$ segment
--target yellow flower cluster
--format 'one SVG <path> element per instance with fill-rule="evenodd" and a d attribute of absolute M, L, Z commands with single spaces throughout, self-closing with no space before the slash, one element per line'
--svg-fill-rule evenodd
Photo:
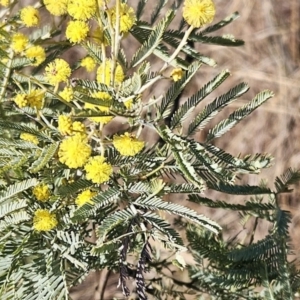
<path fill-rule="evenodd" d="M 5 7 L 9 6 L 10 2 L 9 0 L 1 0 L 0 3 L 1 5 Z"/>
<path fill-rule="evenodd" d="M 92 94 L 92 98 L 93 97 L 106 101 L 107 101 L 108 104 L 111 104 L 112 100 L 112 96 L 105 92 L 97 92 Z M 109 107 L 98 105 L 91 104 L 89 103 L 85 103 L 85 108 L 91 109 L 98 110 L 101 112 L 109 113 Z M 99 117 L 90 117 L 89 119 L 93 121 L 101 123 L 106 124 L 112 120 L 114 118 L 111 116 L 101 116 Z"/>
<path fill-rule="evenodd" d="M 56 227 L 58 223 L 55 214 L 51 213 L 47 210 L 43 209 L 39 209 L 35 211 L 33 221 L 33 228 L 37 231 L 49 231 Z"/>
<path fill-rule="evenodd" d="M 95 204 L 94 203 L 91 199 L 97 194 L 97 192 L 93 192 L 90 190 L 85 190 L 79 194 L 75 200 L 75 203 L 80 207 L 87 203 L 91 204 Z"/>
<path fill-rule="evenodd" d="M 44 62 L 46 58 L 46 54 L 44 48 L 43 48 L 40 46 L 33 46 L 29 48 L 28 48 L 25 53 L 25 56 L 33 61 L 32 65 L 34 66 L 38 66 L 39 65 L 43 62 Z"/>
<path fill-rule="evenodd" d="M 50 195 L 50 191 L 49 186 L 43 183 L 38 185 L 33 189 L 33 194 L 36 198 L 38 200 L 42 202 L 46 202 L 49 199 Z"/>
<path fill-rule="evenodd" d="M 26 107 L 26 106 L 38 109 L 41 109 L 43 105 L 43 100 L 45 93 L 44 91 L 40 90 L 30 90 L 32 91 L 28 94 L 20 93 L 22 94 L 16 94 L 18 95 L 14 98 L 14 102 L 21 108 Z"/>
<path fill-rule="evenodd" d="M 63 98 L 65 101 L 69 102 L 73 100 L 74 94 L 73 88 L 69 86 L 70 87 L 66 86 L 59 94 L 59 96 Z"/>
<path fill-rule="evenodd" d="M 56 16 L 60 16 L 67 13 L 67 8 L 68 0 L 44 0 L 44 3 L 46 8 L 52 15 Z"/>
<path fill-rule="evenodd" d="M 140 152 L 144 147 L 144 142 L 139 140 L 135 137 L 126 132 L 125 134 L 118 136 L 120 135 L 115 135 L 113 138 L 113 144 L 115 148 L 119 151 L 121 155 L 128 156 L 134 156 Z"/>
<path fill-rule="evenodd" d="M 86 22 L 79 20 L 75 20 L 77 21 L 70 21 L 67 27 L 66 32 L 66 37 L 73 43 L 79 43 L 83 41 L 87 37 L 89 30 L 88 24 Z"/>
<path fill-rule="evenodd" d="M 72 129 L 73 133 L 77 133 L 81 135 L 83 138 L 87 136 L 86 132 L 86 128 L 84 124 L 78 121 L 74 121 L 72 125 Z"/>
<path fill-rule="evenodd" d="M 29 40 L 27 36 L 21 33 L 16 33 L 12 35 L 11 47 L 15 53 L 20 53 L 25 50 L 25 49 L 27 45 Z"/>
<path fill-rule="evenodd" d="M 69 0 L 68 3 L 67 10 L 70 16 L 72 16 L 74 19 L 86 21 L 87 20 L 94 16 L 96 12 L 97 6 L 96 0 Z"/>
<path fill-rule="evenodd" d="M 70 117 L 65 115 L 60 115 L 58 118 L 58 129 L 62 135 L 71 135 L 72 133 L 72 121 Z"/>
<path fill-rule="evenodd" d="M 206 24 L 211 23 L 215 15 L 215 8 L 214 4 L 212 0 L 185 0 L 183 8 L 183 17 L 188 24 L 194 27 L 198 28 Z"/>
<path fill-rule="evenodd" d="M 92 57 L 88 56 L 84 58 L 83 58 L 81 62 L 81 66 L 85 68 L 88 72 L 92 72 L 96 66 L 96 62 L 95 61 Z"/>
<path fill-rule="evenodd" d="M 127 3 L 121 3 L 120 6 L 120 32 L 125 33 L 127 33 L 132 27 L 136 22 L 136 17 L 134 9 L 126 4 Z M 113 24 L 117 23 L 116 22 L 116 7 L 115 7 L 110 10 L 112 21 Z"/>
<path fill-rule="evenodd" d="M 40 19 L 39 11 L 32 6 L 28 6 L 20 10 L 20 18 L 24 25 L 28 27 L 33 27 L 39 25 Z"/>
<path fill-rule="evenodd" d="M 63 135 L 70 135 L 76 133 L 80 134 L 82 137 L 82 138 L 86 137 L 86 130 L 84 124 L 78 121 L 72 122 L 72 120 L 69 116 L 65 115 L 60 115 L 58 118 L 58 128 L 59 132 Z"/>
<path fill-rule="evenodd" d="M 59 159 L 59 161 L 65 164 L 70 168 L 75 168 L 82 167 L 87 161 L 91 154 L 91 148 L 86 139 L 79 134 L 75 134 L 74 136 L 69 137 L 62 141 L 60 145 L 58 153 Z"/>
<path fill-rule="evenodd" d="M 105 36 L 103 30 L 104 29 L 98 26 L 92 33 L 91 36 L 94 43 L 99 44 L 99 45 L 104 44 L 104 46 L 110 45 L 109 44 L 109 42 Z"/>
<path fill-rule="evenodd" d="M 130 100 L 126 100 L 124 103 L 125 107 L 130 110 L 131 109 L 132 109 L 134 102 L 133 104 L 133 99 L 128 99 Z"/>
<path fill-rule="evenodd" d="M 103 83 L 107 85 L 110 85 L 111 74 L 112 66 L 112 61 L 110 60 L 106 60 L 105 63 L 102 63 L 97 70 L 97 80 L 99 83 Z M 122 68 L 120 64 L 117 64 L 115 74 L 115 82 L 118 83 L 122 83 L 124 79 L 124 73 Z"/>
<path fill-rule="evenodd" d="M 47 67 L 45 69 L 45 76 L 49 83 L 49 84 L 53 85 L 57 85 L 61 82 L 66 82 L 70 76 L 71 74 L 71 69 L 69 65 L 65 60 L 61 59 L 55 59 L 53 62 L 49 63 Z"/>
<path fill-rule="evenodd" d="M 174 69 L 173 69 L 170 75 L 172 78 L 174 82 L 176 82 L 182 78 L 183 72 L 181 68 L 176 68 Z"/>
<path fill-rule="evenodd" d="M 36 145 L 38 145 L 39 141 L 37 137 L 31 134 L 27 133 L 21 133 L 20 137 L 22 140 L 30 142 Z"/>
<path fill-rule="evenodd" d="M 102 156 L 96 156 L 90 158 L 84 168 L 86 171 L 86 178 L 92 181 L 93 183 L 100 184 L 109 180 L 110 175 L 112 174 L 113 170 L 112 166 L 110 164 L 105 162 L 105 158 Z"/>

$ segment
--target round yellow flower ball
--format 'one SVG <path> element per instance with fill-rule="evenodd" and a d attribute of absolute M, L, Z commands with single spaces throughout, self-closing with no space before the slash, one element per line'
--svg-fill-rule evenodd
<path fill-rule="evenodd" d="M 33 27 L 39 25 L 40 19 L 39 11 L 35 8 L 32 6 L 28 6 L 21 9 L 20 14 L 20 18 L 24 25 L 28 27 Z"/>
<path fill-rule="evenodd" d="M 86 22 L 78 20 L 74 21 L 70 21 L 67 27 L 66 32 L 66 37 L 73 43 L 79 43 L 85 40 L 88 34 L 89 30 L 88 24 Z"/>
<path fill-rule="evenodd" d="M 44 3 L 46 8 L 52 15 L 56 16 L 60 16 L 67 13 L 67 8 L 68 0 L 44 0 Z"/>
<path fill-rule="evenodd" d="M 183 8 L 183 17 L 188 24 L 196 28 L 198 28 L 204 25 L 212 22 L 215 15 L 215 8 L 214 4 L 212 0 L 185 0 Z"/>
<path fill-rule="evenodd" d="M 71 74 L 71 69 L 69 65 L 65 60 L 61 59 L 55 59 L 53 62 L 49 63 L 47 67 L 45 69 L 45 76 L 49 83 L 49 84 L 53 85 L 57 85 L 61 82 L 66 82 L 70 76 Z"/>
<path fill-rule="evenodd" d="M 33 228 L 37 231 L 49 231 L 56 227 L 58 223 L 55 214 L 51 213 L 47 210 L 43 209 L 39 209 L 35 211 L 33 221 Z"/>
<path fill-rule="evenodd" d="M 134 156 L 140 152 L 144 147 L 144 143 L 143 141 L 139 141 L 135 136 L 131 135 L 127 132 L 125 134 L 121 135 L 115 135 L 113 138 L 113 144 L 115 148 L 119 151 L 121 155 L 128 156 Z"/>
<path fill-rule="evenodd" d="M 39 65 L 43 62 L 44 62 L 46 58 L 46 54 L 44 48 L 40 46 L 31 46 L 33 47 L 28 48 L 25 53 L 25 56 L 33 61 L 32 65 L 34 66 L 38 66 Z"/>
<path fill-rule="evenodd" d="M 65 164 L 70 168 L 75 168 L 82 167 L 87 161 L 90 156 L 92 151 L 90 145 L 88 145 L 87 140 L 80 134 L 75 134 L 75 135 L 67 138 L 61 142 L 58 153 L 59 159 L 59 161 Z"/>
<path fill-rule="evenodd" d="M 105 162 L 105 158 L 102 156 L 96 156 L 90 158 L 84 168 L 86 171 L 86 178 L 94 183 L 100 184 L 105 182 L 109 180 L 110 176 L 113 172 L 113 168 L 110 164 Z"/>

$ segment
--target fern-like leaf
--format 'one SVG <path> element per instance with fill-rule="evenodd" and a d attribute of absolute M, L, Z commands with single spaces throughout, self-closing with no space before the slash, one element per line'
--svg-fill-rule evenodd
<path fill-rule="evenodd" d="M 208 183 L 208 187 L 217 191 L 229 194 L 238 195 L 253 195 L 266 194 L 270 194 L 272 193 L 270 189 L 266 187 L 253 186 L 249 185 L 235 185 L 225 184 L 221 182 L 217 184 Z"/>
<path fill-rule="evenodd" d="M 188 135 L 191 135 L 195 133 L 197 129 L 202 129 L 219 111 L 225 107 L 230 103 L 235 100 L 242 95 L 247 92 L 249 88 L 247 84 L 243 83 L 241 83 L 233 88 L 228 92 L 217 98 L 211 103 L 205 107 L 199 115 L 193 120 L 189 126 L 188 131 Z"/>
<path fill-rule="evenodd" d="M 244 45 L 244 41 L 237 39 L 229 35 L 227 36 L 225 35 L 221 37 L 222 36 L 204 36 L 201 34 L 191 34 L 190 39 L 196 42 L 198 42 L 206 44 L 211 44 L 230 47 L 235 47 Z"/>
<path fill-rule="evenodd" d="M 225 18 L 219 22 L 208 27 L 204 30 L 199 33 L 203 35 L 210 33 L 216 31 L 229 24 L 233 21 L 239 17 L 239 13 L 237 12 L 236 12 Z"/>
<path fill-rule="evenodd" d="M 227 209 L 235 211 L 264 211 L 274 210 L 277 208 L 271 203 L 256 203 L 248 201 L 244 205 L 240 204 L 231 204 L 226 201 L 216 200 L 212 200 L 208 198 L 199 196 L 200 195 L 189 195 L 188 200 L 211 208 L 218 208 Z"/>
<path fill-rule="evenodd" d="M 155 210 L 163 210 L 168 212 L 174 214 L 184 217 L 198 224 L 215 233 L 217 233 L 221 228 L 217 223 L 213 221 L 202 215 L 198 215 L 195 211 L 180 205 L 164 201 L 157 197 L 153 197 L 149 199 L 147 198 L 139 197 L 134 203 L 138 206 L 142 207 L 146 209 Z"/>
<path fill-rule="evenodd" d="M 223 134 L 227 132 L 231 129 L 238 123 L 251 113 L 257 108 L 269 99 L 274 95 L 273 92 L 267 90 L 262 92 L 255 96 L 256 97 L 247 104 L 235 111 L 231 114 L 229 115 L 228 119 L 223 120 L 216 125 L 215 127 L 210 130 L 207 136 L 206 141 L 207 143 L 213 140 L 214 138 L 222 136 Z"/>
<path fill-rule="evenodd" d="M 91 41 L 86 41 L 88 42 L 84 45 L 86 45 L 86 49 L 88 53 L 89 56 L 93 58 L 96 62 L 101 63 L 102 61 L 102 56 L 101 47 L 100 47 L 96 44 L 89 42 Z"/>
<path fill-rule="evenodd" d="M 30 179 L 29 179 L 19 182 L 18 182 L 9 186 L 6 190 L 1 192 L 0 195 L 0 203 L 2 203 L 6 200 L 13 197 L 22 192 L 38 184 L 38 180 L 34 178 Z"/>
<path fill-rule="evenodd" d="M 28 170 L 32 173 L 36 173 L 38 172 L 47 165 L 47 164 L 52 158 L 55 154 L 57 150 L 59 144 L 58 143 L 54 143 L 44 147 L 42 152 L 37 160 L 33 162 L 33 163 L 29 169 Z"/>
<path fill-rule="evenodd" d="M 159 16 L 162 9 L 167 3 L 169 1 L 165 0 L 159 0 L 157 3 L 156 7 L 153 10 L 151 16 L 151 25 L 153 25 Z"/>
<path fill-rule="evenodd" d="M 229 71 L 225 70 L 219 74 L 212 80 L 205 85 L 196 93 L 187 100 L 174 114 L 171 120 L 171 129 L 175 128 L 178 126 L 186 119 L 190 116 L 190 114 L 201 101 L 213 91 L 228 78 L 230 74 Z"/>
<path fill-rule="evenodd" d="M 275 188 L 276 186 L 277 193 L 281 193 L 290 192 L 291 190 L 288 186 L 296 183 L 300 181 L 300 170 L 294 170 L 290 168 L 280 177 L 276 177 L 275 184 Z"/>
<path fill-rule="evenodd" d="M 140 19 L 144 11 L 145 7 L 146 4 L 148 0 L 142 0 L 138 2 L 138 4 L 136 12 L 136 16 L 138 20 Z"/>
<path fill-rule="evenodd" d="M 153 53 L 154 49 L 159 45 L 162 39 L 163 34 L 167 27 L 170 23 L 174 17 L 174 12 L 169 12 L 154 28 L 146 42 L 139 48 L 133 57 L 129 66 L 134 67 L 143 61 L 149 56 Z"/>
<path fill-rule="evenodd" d="M 197 63 L 193 63 L 189 68 L 188 72 L 182 77 L 182 79 L 174 83 L 169 89 L 166 94 L 163 98 L 159 110 L 159 115 L 163 118 L 167 118 L 169 115 L 175 100 L 180 94 L 189 81 L 190 81 L 198 70 L 200 68 L 201 64 Z"/>
<path fill-rule="evenodd" d="M 165 236 L 168 241 L 166 244 L 170 247 L 174 249 L 178 249 L 178 245 L 183 247 L 183 242 L 179 234 L 172 228 L 171 227 L 169 223 L 162 219 L 156 214 L 151 212 L 147 212 L 142 216 L 148 223 L 152 225 L 152 227 L 158 230 L 159 231 Z"/>
<path fill-rule="evenodd" d="M 119 224 L 126 223 L 137 215 L 129 208 L 125 208 L 127 209 L 117 211 L 111 214 L 105 218 L 104 219 L 100 225 L 97 230 L 97 234 L 100 240 L 104 240 L 106 235 L 113 229 L 119 225 Z"/>
<path fill-rule="evenodd" d="M 104 191 L 100 192 L 99 194 L 92 198 L 94 204 L 87 203 L 85 204 L 74 212 L 74 216 L 72 218 L 73 221 L 81 221 L 93 215 L 98 210 L 96 209 L 102 208 L 111 204 L 119 197 L 120 193 L 120 191 L 116 188 L 112 187 Z"/>
<path fill-rule="evenodd" d="M 21 133 L 25 132 L 37 136 L 39 139 L 50 142 L 54 142 L 51 137 L 49 132 L 43 132 L 24 123 L 17 123 L 9 122 L 6 120 L 0 120 L 0 128 L 6 129 L 15 130 Z"/>
<path fill-rule="evenodd" d="M 74 194 L 81 190 L 87 189 L 93 185 L 92 182 L 84 179 L 78 179 L 80 180 L 76 180 L 76 181 L 64 186 L 60 186 L 57 193 L 62 196 L 66 196 Z"/>

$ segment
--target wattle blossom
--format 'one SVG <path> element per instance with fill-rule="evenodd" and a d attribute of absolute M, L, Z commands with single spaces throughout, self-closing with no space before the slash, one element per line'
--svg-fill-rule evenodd
<path fill-rule="evenodd" d="M 96 67 L 96 63 L 94 59 L 92 57 L 88 56 L 84 58 L 83 58 L 81 62 L 81 66 L 85 68 L 88 72 L 92 72 L 95 68 Z"/>
<path fill-rule="evenodd" d="M 51 213 L 47 210 L 43 209 L 39 209 L 35 211 L 33 221 L 33 228 L 37 231 L 49 231 L 56 227 L 58 223 L 55 214 Z"/>
<path fill-rule="evenodd" d="M 65 82 L 67 81 L 71 74 L 71 69 L 69 65 L 65 60 L 61 59 L 55 59 L 53 62 L 49 63 L 47 67 L 45 69 L 45 76 L 48 81 L 50 85 L 55 85 L 61 82 Z"/>
<path fill-rule="evenodd" d="M 80 134 L 76 134 L 73 136 L 69 137 L 62 141 L 60 145 L 58 153 L 59 161 L 65 164 L 70 168 L 75 168 L 82 167 L 87 161 L 91 154 L 91 148 L 86 139 Z"/>
<path fill-rule="evenodd" d="M 97 80 L 99 83 L 103 83 L 107 85 L 110 85 L 111 73 L 112 65 L 112 61 L 110 60 L 106 60 L 105 63 L 102 63 L 97 70 Z M 120 64 L 117 63 L 115 74 L 115 82 L 118 83 L 122 83 L 124 79 L 124 73 L 122 68 Z"/>
<path fill-rule="evenodd" d="M 30 142 L 36 145 L 38 145 L 39 141 L 37 137 L 34 135 L 27 133 L 22 133 L 21 132 L 20 137 L 22 140 Z"/>
<path fill-rule="evenodd" d="M 48 200 L 50 196 L 50 190 L 48 186 L 48 185 L 42 183 L 42 184 L 37 185 L 33 190 L 33 194 L 36 198 L 38 200 L 42 202 L 44 202 Z"/>
<path fill-rule="evenodd" d="M 90 158 L 84 168 L 86 171 L 86 178 L 94 183 L 100 184 L 105 182 L 109 180 L 110 176 L 113 172 L 113 168 L 110 164 L 105 162 L 105 158 L 102 156 L 96 156 Z"/>
<path fill-rule="evenodd" d="M 181 68 L 177 68 L 173 69 L 170 75 L 172 78 L 174 82 L 175 82 L 181 79 L 182 78 L 183 72 Z"/>
<path fill-rule="evenodd" d="M 33 46 L 29 48 L 28 48 L 25 53 L 25 56 L 33 61 L 32 65 L 34 66 L 38 66 L 39 65 L 43 62 L 44 62 L 46 58 L 46 54 L 44 48 L 40 46 Z"/>
<path fill-rule="evenodd" d="M 27 45 L 29 40 L 27 36 L 21 33 L 16 33 L 12 35 L 12 37 L 11 48 L 13 49 L 15 53 L 20 53 L 25 50 L 25 49 Z"/>
<path fill-rule="evenodd" d="M 73 43 L 79 43 L 86 39 L 87 35 L 88 35 L 89 29 L 88 24 L 85 22 L 83 21 L 78 20 L 74 21 L 70 21 L 67 27 L 66 32 L 66 37 Z"/>
<path fill-rule="evenodd" d="M 72 120 L 69 116 L 65 115 L 60 115 L 58 118 L 58 128 L 59 132 L 63 135 L 71 135 L 72 131 Z"/>
<path fill-rule="evenodd" d="M 35 8 L 32 6 L 28 6 L 21 9 L 20 14 L 20 18 L 24 25 L 28 27 L 33 27 L 39 25 L 40 19 L 39 11 Z"/>
<path fill-rule="evenodd" d="M 185 0 L 183 8 L 183 17 L 188 24 L 194 27 L 198 28 L 204 25 L 212 22 L 215 15 L 215 8 L 214 3 L 210 0 Z"/>
<path fill-rule="evenodd" d="M 43 101 L 45 93 L 43 90 L 31 90 L 29 94 L 21 93 L 22 94 L 17 94 L 15 98 L 14 97 L 14 102 L 21 108 L 26 107 L 30 107 L 38 109 L 41 109 L 43 105 Z"/>
<path fill-rule="evenodd" d="M 56 16 L 60 16 L 67 13 L 67 8 L 68 0 L 45 0 L 43 1 L 44 3 L 46 8 L 52 15 Z"/>
<path fill-rule="evenodd" d="M 126 4 L 127 3 L 120 3 L 120 32 L 125 33 L 127 33 L 132 27 L 136 22 L 136 17 L 134 9 Z M 110 10 L 113 24 L 113 27 L 116 22 L 116 7 L 115 7 Z"/>
<path fill-rule="evenodd" d="M 79 194 L 75 200 L 75 203 L 80 207 L 87 203 L 94 204 L 94 203 L 91 199 L 98 193 L 94 192 L 90 191 L 92 190 L 85 190 Z"/>
<path fill-rule="evenodd" d="M 59 91 L 59 96 L 63 98 L 65 101 L 69 102 L 73 100 L 74 94 L 73 88 L 70 86 L 66 86 L 60 93 Z"/>
<path fill-rule="evenodd" d="M 87 20 L 94 16 L 96 12 L 97 6 L 96 0 L 69 0 L 68 3 L 67 10 L 70 16 L 72 16 L 74 19 L 86 21 Z M 101 6 L 102 5 L 102 1 L 97 0 L 99 1 Z"/>
<path fill-rule="evenodd" d="M 133 156 L 139 153 L 144 147 L 144 143 L 143 141 L 139 141 L 135 136 L 131 135 L 127 132 L 125 134 L 121 135 L 115 135 L 113 138 L 113 144 L 115 148 L 119 151 L 121 155 L 128 156 Z"/>

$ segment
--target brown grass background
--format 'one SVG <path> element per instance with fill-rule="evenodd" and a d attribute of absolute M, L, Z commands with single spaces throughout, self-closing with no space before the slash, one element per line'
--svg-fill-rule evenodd
<path fill-rule="evenodd" d="M 269 152 L 275 157 L 274 166 L 263 172 L 261 176 L 248 176 L 243 181 L 249 184 L 257 184 L 260 178 L 266 178 L 272 187 L 274 179 L 285 171 L 288 167 L 299 168 L 300 158 L 299 132 L 300 82 L 300 71 L 299 67 L 300 57 L 300 27 L 299 23 L 300 11 L 300 0 L 215 0 L 217 12 L 215 21 L 219 21 L 237 10 L 241 17 L 215 34 L 219 35 L 227 33 L 233 34 L 236 38 L 245 40 L 245 45 L 241 47 L 226 47 L 198 44 L 197 49 L 202 53 L 215 59 L 219 65 L 215 68 L 203 66 L 196 79 L 189 86 L 182 99 L 183 101 L 205 83 L 210 80 L 223 69 L 230 69 L 232 76 L 217 89 L 216 93 L 208 98 L 204 104 L 206 104 L 216 96 L 226 92 L 232 87 L 242 81 L 247 82 L 251 88 L 249 92 L 228 107 L 224 112 L 223 117 L 252 98 L 261 90 L 269 89 L 274 91 L 275 97 L 260 108 L 230 132 L 216 141 L 216 145 L 235 155 L 262 152 Z M 74 290 L 72 298 L 80 300 L 100 300 L 103 294 L 105 299 L 113 299 L 113 296 L 121 296 L 115 285 L 113 277 L 102 292 L 107 272 L 93 273 L 83 285 Z M 284 196 L 281 200 L 282 206 L 292 212 L 293 220 L 291 231 L 296 257 L 300 248 L 299 235 L 300 213 L 298 200 L 300 195 L 299 184 L 291 194 Z M 243 227 L 239 222 L 237 215 L 229 214 L 223 211 L 205 210 L 200 209 L 200 211 L 211 216 L 214 220 L 219 221 L 227 228 L 228 236 L 233 235 L 237 230 L 242 231 L 241 238 L 246 238 L 249 233 L 249 229 Z M 260 239 L 265 235 L 268 229 L 267 224 L 260 224 L 258 234 L 255 239 Z M 166 89 L 162 87 L 152 92 L 158 95 Z M 132 52 L 132 44 L 124 42 L 129 52 Z M 155 4 L 155 1 L 148 1 L 148 9 Z M 134 6 L 139 1 L 133 0 L 128 2 Z M 196 136 L 201 140 L 205 134 L 204 132 Z M 242 199 L 237 200 L 228 198 L 229 201 L 242 201 Z"/>

